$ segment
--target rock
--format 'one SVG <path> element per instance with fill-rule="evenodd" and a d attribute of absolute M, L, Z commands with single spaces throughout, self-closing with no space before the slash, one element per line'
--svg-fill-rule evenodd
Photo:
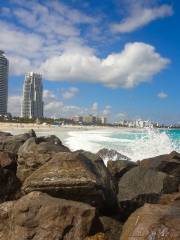
<path fill-rule="evenodd" d="M 81 240 L 88 236 L 93 221 L 95 217 L 95 208 L 83 203 L 54 198 L 44 193 L 37 192 L 33 192 L 29 194 L 16 201 L 4 203 L 0 205 L 0 240 L 31 240 L 29 239 L 37 240 L 74 240 L 72 239 Z"/>
<path fill-rule="evenodd" d="M 106 162 L 110 160 L 112 161 L 121 160 L 127 160 L 131 161 L 129 160 L 131 159 L 126 156 L 122 154 L 115 150 L 111 149 L 104 148 L 100 150 L 97 152 L 97 156 L 98 155 Z"/>
<path fill-rule="evenodd" d="M 120 240 L 180 240 L 180 203 L 178 204 L 163 205 L 157 204 L 146 204 L 131 215 L 130 216 L 123 227 L 123 231 Z"/>
<path fill-rule="evenodd" d="M 30 175 L 25 181 L 22 188 L 25 193 L 28 193 L 32 191 L 39 191 L 46 192 L 52 195 L 52 196 L 63 197 L 63 198 L 85 202 L 98 207 L 106 210 L 114 208 L 116 204 L 116 198 L 115 194 L 114 189 L 111 188 L 111 178 L 106 169 L 102 160 L 97 162 L 89 159 L 84 155 L 78 152 L 71 153 L 69 152 L 63 153 L 58 153 L 54 155 L 53 159 L 46 163 L 41 167 Z"/>
<path fill-rule="evenodd" d="M 21 145 L 23 145 L 26 140 L 33 136 L 34 136 L 34 132 L 32 129 L 29 133 L 19 134 L 21 135 L 9 136 L 10 135 L 6 136 L 0 136 L 0 150 L 3 151 L 11 152 L 15 154 L 17 154 L 18 151 Z"/>
<path fill-rule="evenodd" d="M 17 155 L 16 155 L 12 153 L 0 151 L 0 168 L 5 168 L 14 170 L 14 172 L 16 172 L 17 160 Z"/>
<path fill-rule="evenodd" d="M 175 192 L 177 193 L 167 194 L 163 194 L 160 198 L 159 203 L 162 204 L 168 204 L 172 203 L 176 201 L 180 201 L 180 192 Z"/>
<path fill-rule="evenodd" d="M 134 167 L 138 166 L 137 165 L 136 163 L 131 161 L 125 160 L 117 160 L 115 161 L 109 160 L 107 164 L 107 167 L 109 171 L 112 176 L 116 186 L 117 187 L 119 181 L 122 176 L 128 171 Z"/>
<path fill-rule="evenodd" d="M 20 183 L 15 174 L 13 171 L 5 168 L 0 168 L 0 203 L 1 203 L 5 201 L 12 200 L 16 198 L 16 195 L 18 191 L 20 188 Z"/>
<path fill-rule="evenodd" d="M 122 230 L 122 223 L 121 223 L 118 221 L 112 218 L 105 216 L 103 216 L 98 219 L 100 219 L 100 223 L 102 224 L 103 231 L 105 234 L 107 240 L 119 240 L 120 238 L 120 237 Z"/>
<path fill-rule="evenodd" d="M 7 132 L 1 132 L 0 130 L 0 137 L 7 136 L 12 136 L 12 134 Z"/>
<path fill-rule="evenodd" d="M 83 240 L 108 240 L 104 233 L 97 233 L 96 235 L 89 237 L 87 237 Z"/>
<path fill-rule="evenodd" d="M 178 191 L 178 182 L 176 178 L 165 173 L 156 171 L 152 169 L 148 169 L 143 167 L 135 167 L 123 175 L 119 182 L 118 187 L 118 199 L 119 207 L 121 208 L 122 214 L 125 218 L 137 208 L 141 206 L 145 203 L 158 203 L 160 196 L 164 193 L 170 193 Z"/>
<path fill-rule="evenodd" d="M 163 155 L 148 159 L 142 160 L 140 163 L 141 166 L 153 169 L 164 172 L 177 177 L 179 178 L 179 182 L 180 180 L 180 154 L 174 151 L 175 152 L 171 152 L 173 153 Z"/>
<path fill-rule="evenodd" d="M 70 151 L 67 147 L 63 146 L 60 140 L 56 136 L 52 135 L 53 136 L 43 137 L 37 137 L 39 138 L 33 137 L 29 138 L 20 148 L 18 152 L 18 159 L 17 163 L 18 163 L 17 171 L 17 175 L 18 177 L 21 181 L 22 182 L 37 169 L 52 158 L 53 154 L 59 152 L 66 152 Z"/>

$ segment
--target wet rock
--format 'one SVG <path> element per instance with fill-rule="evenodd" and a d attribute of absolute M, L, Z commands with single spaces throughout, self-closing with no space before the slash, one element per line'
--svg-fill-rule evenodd
<path fill-rule="evenodd" d="M 18 159 L 17 163 L 18 163 L 17 171 L 17 175 L 18 177 L 22 182 L 37 169 L 52 158 L 53 154 L 59 152 L 69 152 L 70 150 L 62 144 L 62 142 L 56 136 L 52 135 L 51 136 L 45 137 L 33 137 L 28 139 L 20 148 L 18 152 Z"/>
<path fill-rule="evenodd" d="M 100 150 L 97 152 L 97 156 L 98 155 L 106 162 L 110 160 L 112 161 L 121 160 L 129 160 L 131 159 L 126 156 L 122 154 L 115 150 L 111 149 L 104 148 Z"/>
<path fill-rule="evenodd" d="M 177 177 L 179 178 L 179 182 L 180 180 L 180 154 L 174 151 L 175 152 L 171 152 L 173 153 L 163 155 L 148 159 L 142 160 L 140 163 L 141 166 L 153 169 L 164 172 Z"/>
<path fill-rule="evenodd" d="M 113 188 L 111 188 L 111 178 L 106 169 L 102 160 L 93 161 L 86 157 L 85 155 L 78 152 L 71 153 L 69 152 L 63 153 L 57 153 L 52 159 L 30 175 L 25 181 L 22 190 L 26 193 L 36 190 L 46 192 L 54 196 L 61 197 L 68 199 L 80 201 L 85 202 L 98 207 L 106 210 L 114 208 L 116 204 L 116 199 L 115 192 Z"/>
<path fill-rule="evenodd" d="M 108 240 L 104 233 L 97 233 L 96 235 L 88 237 L 87 237 L 83 240 Z"/>
<path fill-rule="evenodd" d="M 114 182 L 117 188 L 117 186 L 119 181 L 122 176 L 128 171 L 133 168 L 137 166 L 138 165 L 134 162 L 126 160 L 118 160 L 114 161 L 110 160 L 109 162 L 108 160 L 107 167 L 108 169 L 113 178 Z"/>
<path fill-rule="evenodd" d="M 18 151 L 21 145 L 23 145 L 25 141 L 31 137 L 35 134 L 33 130 L 32 129 L 29 133 L 19 134 L 21 135 L 9 136 L 0 136 L 0 150 L 3 151 L 11 152 L 15 154 L 17 154 Z"/>
<path fill-rule="evenodd" d="M 180 203 L 175 204 L 166 205 L 154 204 L 146 204 L 131 215 L 130 216 L 123 227 L 123 231 L 120 240 L 151 240 L 149 239 L 156 240 L 180 240 Z"/>
<path fill-rule="evenodd" d="M 112 218 L 105 216 L 103 216 L 98 219 L 100 219 L 100 223 L 102 224 L 103 231 L 105 234 L 107 240 L 119 240 L 120 238 L 120 237 L 122 230 L 122 223 L 121 223 L 118 221 Z"/>
<path fill-rule="evenodd" d="M 165 173 L 156 171 L 152 169 L 148 169 L 143 167 L 135 167 L 122 176 L 119 182 L 118 187 L 118 200 L 119 206 L 125 218 L 137 208 L 141 206 L 145 203 L 158 203 L 160 196 L 164 193 L 170 193 L 178 191 L 178 181 L 175 177 L 168 175 Z"/>
<path fill-rule="evenodd" d="M 4 203 L 0 205 L 0 240 L 31 240 L 29 239 L 37 240 L 55 240 L 59 239 L 64 240 L 70 240 L 74 239 L 78 240 L 82 240 L 89 235 L 89 231 L 91 227 L 93 221 L 95 217 L 95 208 L 83 203 L 54 198 L 44 193 L 37 192 L 33 192 L 29 194 L 16 201 Z"/>

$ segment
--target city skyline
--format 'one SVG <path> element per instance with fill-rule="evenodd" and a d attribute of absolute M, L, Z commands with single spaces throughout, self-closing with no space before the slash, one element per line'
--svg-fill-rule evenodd
<path fill-rule="evenodd" d="M 20 104 L 22 100 L 22 92 L 23 76 L 25 72 L 33 71 L 42 73 L 44 80 L 44 104 L 45 116 L 73 116 L 77 112 L 81 115 L 92 114 L 105 115 L 114 122 L 120 119 L 135 119 L 140 118 L 163 122 L 179 122 L 180 117 L 179 106 L 179 92 L 180 88 L 178 63 L 180 59 L 178 52 L 179 35 L 177 33 L 177 24 L 179 20 L 178 12 L 180 5 L 178 0 L 150 1 L 144 1 L 104 0 L 103 4 L 93 0 L 85 3 L 81 0 L 71 1 L 37 1 L 29 2 L 24 5 L 23 1 L 16 0 L 6 1 L 2 0 L 0 4 L 1 13 L 0 18 L 1 33 L 0 48 L 5 51 L 10 61 L 9 96 L 9 108 L 13 115 L 20 115 Z"/>

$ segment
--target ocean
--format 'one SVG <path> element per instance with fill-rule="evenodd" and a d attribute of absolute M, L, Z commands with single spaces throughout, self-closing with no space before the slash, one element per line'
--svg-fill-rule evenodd
<path fill-rule="evenodd" d="M 100 130 L 78 131 L 73 131 L 68 133 L 68 137 L 65 141 L 68 146 L 73 150 L 82 149 L 93 152 L 96 152 L 102 148 L 107 148 L 116 150 L 121 153 L 125 155 L 134 161 L 141 160 L 147 158 L 169 153 L 173 151 L 180 151 L 180 130 L 165 130 L 151 129 L 147 128 L 147 129 L 138 130 L 134 129 L 106 129 Z"/>
<path fill-rule="evenodd" d="M 156 156 L 158 155 L 165 154 L 175 151 L 180 152 L 180 130 L 162 130 L 149 128 L 145 129 L 137 129 L 115 128 L 96 128 L 92 130 L 87 129 L 65 128 L 58 128 L 40 129 L 42 128 L 36 129 L 37 136 L 45 136 L 53 134 L 59 137 L 65 145 L 69 147 L 72 150 L 77 150 L 81 149 L 89 151 L 95 153 L 103 148 L 113 149 L 128 157 L 132 160 L 135 161 Z M 26 129 L 17 129 L 14 131 L 9 131 L 15 134 L 23 133 L 29 131 Z"/>

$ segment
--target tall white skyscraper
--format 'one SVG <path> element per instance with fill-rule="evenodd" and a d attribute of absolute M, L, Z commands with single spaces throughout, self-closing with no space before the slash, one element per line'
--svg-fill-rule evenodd
<path fill-rule="evenodd" d="M 0 115 L 3 115 L 7 114 L 7 110 L 8 94 L 8 74 L 9 64 L 7 59 L 4 55 L 4 52 L 0 50 Z"/>
<path fill-rule="evenodd" d="M 28 118 L 43 118 L 43 92 L 42 79 L 42 75 L 38 74 L 39 73 L 30 72 L 25 75 L 25 77 L 23 89 L 23 97 L 21 111 L 21 117 Z"/>

